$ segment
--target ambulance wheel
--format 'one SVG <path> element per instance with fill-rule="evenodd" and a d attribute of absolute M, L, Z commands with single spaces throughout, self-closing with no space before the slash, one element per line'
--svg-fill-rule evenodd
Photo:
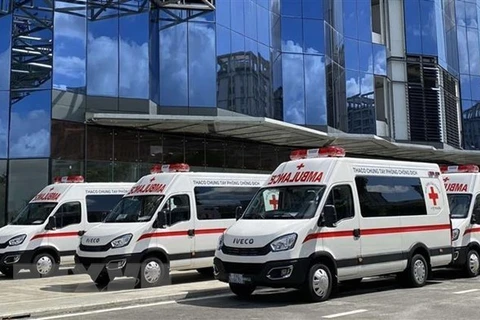
<path fill-rule="evenodd" d="M 407 271 L 407 282 L 410 287 L 421 287 L 425 285 L 428 278 L 428 272 L 429 268 L 427 263 L 423 255 L 419 254 L 415 254 L 412 258 L 409 264 Z"/>
<path fill-rule="evenodd" d="M 59 267 L 56 261 L 53 256 L 47 253 L 41 253 L 36 255 L 31 266 L 30 270 L 35 276 L 43 278 L 53 276 L 57 271 Z"/>
<path fill-rule="evenodd" d="M 245 299 L 251 296 L 251 294 L 255 291 L 256 287 L 252 285 L 239 284 L 235 284 L 231 283 L 229 285 L 231 291 L 236 295 L 241 298 Z"/>
<path fill-rule="evenodd" d="M 480 259 L 479 255 L 477 251 L 473 249 L 470 249 L 467 254 L 466 258 L 465 273 L 467 277 L 476 277 L 479 275 L 480 271 Z"/>
<path fill-rule="evenodd" d="M 329 268 L 325 265 L 321 263 L 312 265 L 308 273 L 306 281 L 303 288 L 303 292 L 308 300 L 312 302 L 319 302 L 327 300 L 330 296 L 332 291 L 333 285 L 333 279 L 332 274 Z"/>
<path fill-rule="evenodd" d="M 163 262 L 159 259 L 153 256 L 148 257 L 142 262 L 140 272 L 136 286 L 140 288 L 144 288 L 153 287 L 166 284 L 169 277 L 167 268 Z"/>
<path fill-rule="evenodd" d="M 213 271 L 213 267 L 209 267 L 207 268 L 201 268 L 197 269 L 197 272 L 204 276 L 213 276 L 214 272 Z"/>

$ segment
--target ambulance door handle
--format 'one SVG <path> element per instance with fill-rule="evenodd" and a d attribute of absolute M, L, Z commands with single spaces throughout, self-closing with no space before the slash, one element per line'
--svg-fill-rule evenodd
<path fill-rule="evenodd" d="M 360 229 L 356 228 L 358 229 L 354 229 L 353 231 L 353 235 L 355 238 L 359 238 L 361 234 L 360 231 Z"/>
<path fill-rule="evenodd" d="M 187 232 L 188 236 L 193 237 L 195 233 L 194 230 L 195 229 L 189 229 Z"/>

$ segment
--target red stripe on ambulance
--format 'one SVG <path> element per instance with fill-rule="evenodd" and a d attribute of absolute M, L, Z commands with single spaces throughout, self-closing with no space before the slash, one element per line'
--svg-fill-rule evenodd
<path fill-rule="evenodd" d="M 369 229 L 365 229 L 361 230 L 361 236 L 375 235 L 390 234 L 402 233 L 415 232 L 421 232 L 442 230 L 451 229 L 450 224 L 442 224 L 438 225 L 415 226 L 401 227 L 381 228 Z M 305 238 L 304 243 L 310 240 L 317 239 L 329 238 L 346 237 L 350 237 L 354 235 L 352 230 L 347 231 L 340 231 L 326 232 L 316 233 L 310 234 Z"/>
<path fill-rule="evenodd" d="M 30 241 L 32 241 L 36 239 L 49 238 L 71 237 L 75 236 L 79 236 L 78 231 L 73 231 L 75 232 L 68 232 L 50 233 L 38 234 L 32 237 Z"/>
<path fill-rule="evenodd" d="M 183 230 L 181 231 L 159 232 L 147 233 L 142 235 L 138 240 L 139 241 L 146 239 L 162 237 L 167 237 L 184 236 L 188 236 L 188 232 L 187 230 Z M 222 233 L 227 229 L 223 228 L 217 228 L 215 229 L 203 229 L 195 230 L 195 235 L 210 234 L 220 234 Z"/>

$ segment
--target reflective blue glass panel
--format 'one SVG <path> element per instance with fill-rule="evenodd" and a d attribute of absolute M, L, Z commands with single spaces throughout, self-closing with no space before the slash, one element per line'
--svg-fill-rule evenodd
<path fill-rule="evenodd" d="M 359 42 L 356 40 L 348 38 L 345 38 L 345 65 L 346 69 L 359 70 Z"/>
<path fill-rule="evenodd" d="M 324 125 L 327 123 L 326 116 L 326 94 L 325 71 L 325 60 L 324 56 L 306 55 L 304 57 L 305 81 L 305 99 L 306 121 L 306 125 Z"/>
<path fill-rule="evenodd" d="M 480 75 L 480 53 L 479 38 L 479 34 L 478 29 L 473 29 L 467 28 L 468 55 L 469 57 L 469 68 L 470 74 L 475 75 Z"/>
<path fill-rule="evenodd" d="M 319 20 L 303 19 L 303 33 L 304 47 L 303 49 L 305 53 L 312 54 L 316 54 L 325 53 L 324 48 L 324 20 Z"/>
<path fill-rule="evenodd" d="M 360 72 L 359 74 L 360 82 L 360 93 L 363 95 L 372 95 L 372 99 L 373 98 L 374 88 L 374 78 L 373 74 L 369 73 Z"/>
<path fill-rule="evenodd" d="M 358 71 L 352 70 L 346 70 L 346 89 L 347 105 L 350 97 L 351 98 L 360 94 L 360 86 L 359 75 Z"/>
<path fill-rule="evenodd" d="M 140 13 L 142 14 L 131 15 L 120 18 L 119 25 L 120 30 L 119 53 L 119 94 L 121 97 L 136 98 L 142 98 L 147 99 L 149 94 L 149 53 L 148 49 L 149 25 L 149 13 Z"/>
<path fill-rule="evenodd" d="M 301 17 L 302 15 L 302 1 L 298 0 L 280 0 L 280 4 L 281 14 L 282 16 Z"/>
<path fill-rule="evenodd" d="M 446 69 L 448 69 L 447 64 L 446 40 L 444 20 L 445 18 L 440 5 L 437 0 L 434 7 L 435 11 L 436 38 L 438 55 L 439 60 L 440 64 Z"/>
<path fill-rule="evenodd" d="M 477 28 L 478 28 L 477 15 L 477 4 L 475 3 L 467 3 L 469 2 L 465 3 L 465 23 L 466 27 Z"/>
<path fill-rule="evenodd" d="M 11 48 L 11 35 L 12 19 L 12 15 L 8 15 L 0 18 L 0 30 L 3 30 L 0 33 L 0 90 L 10 90 L 10 82 Z"/>
<path fill-rule="evenodd" d="M 357 0 L 342 0 L 343 8 L 343 20 L 344 28 L 343 32 L 345 37 L 349 37 L 354 39 L 358 39 L 357 15 Z"/>
<path fill-rule="evenodd" d="M 0 91 L 0 158 L 8 158 L 8 129 L 9 125 L 10 103 L 10 93 L 7 91 Z"/>
<path fill-rule="evenodd" d="M 160 73 L 159 75 L 160 67 L 159 62 L 160 58 L 159 43 L 159 25 L 157 17 L 157 11 L 150 11 L 149 37 L 149 76 L 150 94 L 150 98 L 154 103 L 160 104 Z"/>
<path fill-rule="evenodd" d="M 67 13 L 56 12 L 54 16 L 54 41 L 53 70 L 53 88 L 60 90 L 70 90 L 84 92 L 86 88 L 86 39 L 87 35 L 86 28 L 86 18 Z M 76 11 L 80 14 L 86 14 L 86 9 L 84 5 L 74 5 L 74 4 L 57 1 L 55 2 L 56 10 L 67 7 L 79 7 Z"/>
<path fill-rule="evenodd" d="M 231 79 L 230 75 L 231 41 L 231 34 L 230 30 L 217 24 L 216 28 L 217 42 L 216 40 L 217 54 L 217 80 L 217 107 L 225 109 L 229 106 L 230 94 Z"/>
<path fill-rule="evenodd" d="M 373 44 L 373 57 L 374 65 L 373 70 L 374 68 L 374 74 L 379 75 L 385 75 L 387 74 L 386 67 L 386 50 L 384 46 L 383 45 Z"/>
<path fill-rule="evenodd" d="M 215 9 L 216 15 L 216 22 L 219 24 L 227 27 L 230 28 L 231 22 L 230 16 L 231 14 L 231 1 L 229 0 L 217 0 L 216 3 L 216 11 Z"/>
<path fill-rule="evenodd" d="M 420 17 L 420 5 L 419 1 L 413 0 L 415 1 L 404 1 L 404 11 L 409 14 L 405 14 L 406 42 L 407 52 L 411 53 L 415 53 L 422 54 L 422 42 L 421 33 L 422 27 Z"/>
<path fill-rule="evenodd" d="M 298 53 L 303 51 L 302 48 L 303 44 L 302 19 L 293 18 L 289 18 L 281 17 L 281 26 L 282 48 L 282 52 L 287 52 Z"/>
<path fill-rule="evenodd" d="M 216 61 L 215 54 L 216 50 L 215 39 L 215 31 L 214 24 L 210 23 L 188 22 L 188 63 L 189 69 L 188 73 L 189 77 L 189 106 L 194 107 L 216 107 Z"/>
<path fill-rule="evenodd" d="M 231 1 L 231 29 L 239 33 L 244 34 L 245 34 L 245 10 L 244 5 L 245 7 L 245 2 L 243 1 Z"/>
<path fill-rule="evenodd" d="M 437 35 L 435 13 L 435 2 L 428 0 L 421 0 L 420 4 L 421 16 L 421 22 L 422 44 L 422 50 L 423 54 L 432 55 L 438 55 L 437 39 Z"/>
<path fill-rule="evenodd" d="M 108 96 L 118 96 L 119 81 L 118 77 L 119 73 L 118 35 L 119 29 L 118 18 L 109 18 L 111 19 L 88 21 L 88 29 L 89 35 L 87 43 L 87 94 L 91 95 Z"/>
<path fill-rule="evenodd" d="M 470 77 L 467 75 L 461 75 L 460 80 L 460 84 L 461 98 L 471 100 L 472 96 L 471 91 Z"/>
<path fill-rule="evenodd" d="M 458 43 L 458 53 L 459 69 L 460 73 L 469 73 L 469 57 L 468 53 L 467 36 L 467 29 L 463 27 L 458 27 L 457 29 Z"/>
<path fill-rule="evenodd" d="M 472 98 L 472 100 L 474 100 L 478 102 L 480 102 L 480 77 L 476 76 L 472 76 L 470 79 Z"/>
<path fill-rule="evenodd" d="M 361 0 L 357 0 L 357 15 L 358 37 L 359 40 L 371 42 L 372 40 L 371 16 L 371 1 Z"/>
<path fill-rule="evenodd" d="M 267 9 L 264 8 L 258 5 L 257 10 L 257 30 L 258 36 L 257 34 L 258 41 L 268 46 L 270 46 L 270 14 Z"/>
<path fill-rule="evenodd" d="M 305 118 L 305 90 L 303 54 L 282 54 L 283 65 L 282 68 L 282 74 L 286 75 L 283 79 L 283 94 L 284 116 L 284 121 L 291 123 L 303 125 L 306 123 Z"/>
<path fill-rule="evenodd" d="M 11 107 L 9 157 L 12 158 L 24 158 L 49 157 L 50 153 L 50 143 L 51 103 L 52 99 L 51 94 L 51 90 L 42 90 L 38 91 L 20 92 L 15 93 L 22 98 L 13 103 Z"/>
<path fill-rule="evenodd" d="M 245 0 L 244 4 L 245 14 L 245 22 L 244 20 L 245 28 L 245 34 L 246 36 L 251 38 L 257 40 L 257 6 L 254 0 Z"/>
<path fill-rule="evenodd" d="M 358 45 L 359 47 L 359 53 L 358 57 L 359 63 L 359 71 L 368 72 L 372 73 L 373 71 L 373 67 L 372 48 L 372 44 L 371 42 L 367 42 L 359 41 Z"/>
<path fill-rule="evenodd" d="M 187 22 L 166 28 L 160 31 L 160 104 L 166 106 L 188 106 L 188 67 L 187 44 Z"/>
<path fill-rule="evenodd" d="M 305 18 L 312 19 L 323 19 L 324 15 L 324 0 L 302 0 L 303 17 Z"/>
<path fill-rule="evenodd" d="M 456 22 L 458 26 L 462 26 L 462 27 L 466 26 L 465 6 L 465 2 L 461 0 L 456 0 L 455 3 Z"/>
<path fill-rule="evenodd" d="M 270 16 L 272 17 L 271 23 L 272 27 L 271 43 L 274 50 L 280 52 L 282 47 L 281 23 L 281 21 L 280 17 L 274 14 Z"/>
<path fill-rule="evenodd" d="M 281 55 L 274 61 L 273 66 L 272 71 L 273 69 L 273 91 L 274 119 L 283 120 L 284 116 L 283 95 L 282 91 L 283 83 L 283 78 L 282 74 L 283 62 L 282 55 Z"/>

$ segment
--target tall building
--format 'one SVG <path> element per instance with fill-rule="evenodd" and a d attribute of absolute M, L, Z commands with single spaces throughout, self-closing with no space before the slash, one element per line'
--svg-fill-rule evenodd
<path fill-rule="evenodd" d="M 194 170 L 225 171 L 270 171 L 287 158 L 291 149 L 298 146 L 318 146 L 319 140 L 293 133 L 307 127 L 328 134 L 340 133 L 374 135 L 390 141 L 479 150 L 480 56 L 480 0 L 309 0 L 34 0 L 0 0 L 0 171 L 0 226 L 4 223 L 40 189 L 58 175 L 81 174 L 89 181 L 135 181 L 155 163 L 187 162 Z"/>

